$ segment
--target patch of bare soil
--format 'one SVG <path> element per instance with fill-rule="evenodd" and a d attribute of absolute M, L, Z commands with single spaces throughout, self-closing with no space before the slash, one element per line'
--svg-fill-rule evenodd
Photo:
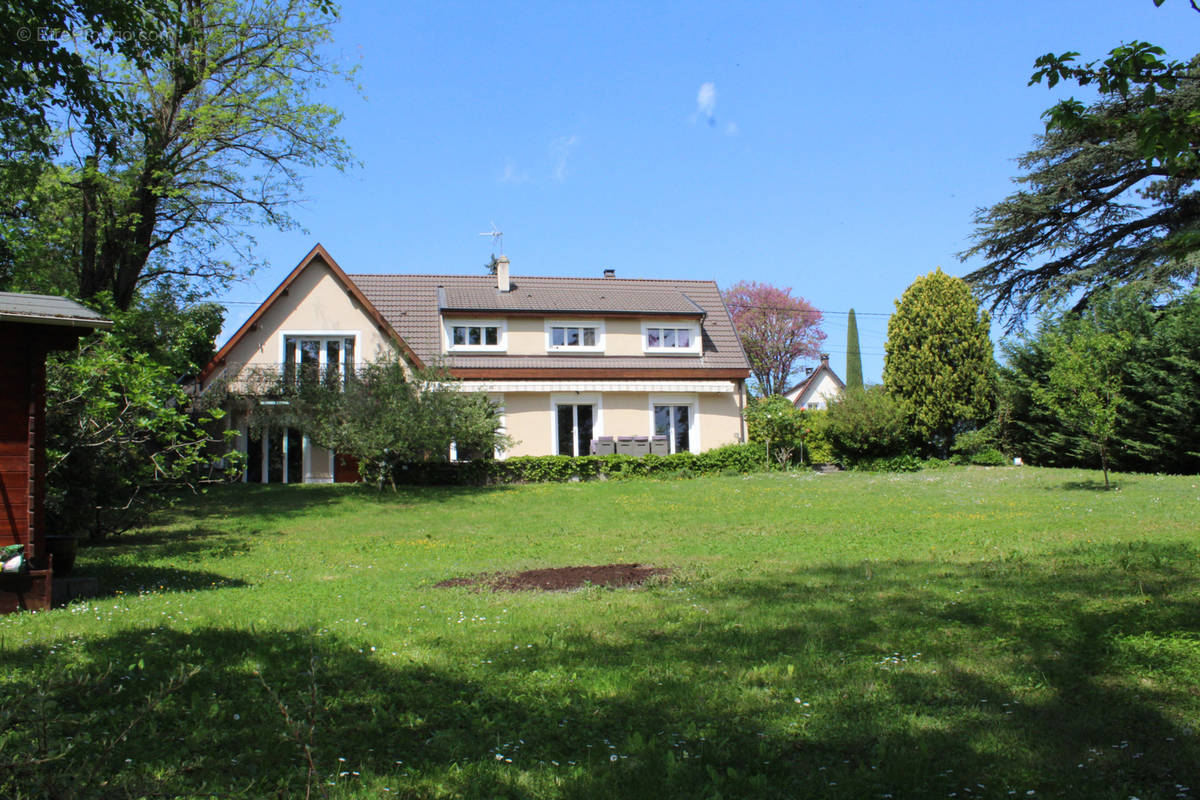
<path fill-rule="evenodd" d="M 640 586 L 652 577 L 670 575 L 671 569 L 635 564 L 613 564 L 597 566 L 579 566 L 537 569 L 518 573 L 489 573 L 446 580 L 434 585 L 439 588 L 458 587 L 471 587 L 496 591 L 561 591 L 577 589 L 587 585 L 610 587 Z"/>

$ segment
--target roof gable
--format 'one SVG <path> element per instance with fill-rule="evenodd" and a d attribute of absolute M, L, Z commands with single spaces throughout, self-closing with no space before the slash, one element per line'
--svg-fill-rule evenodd
<path fill-rule="evenodd" d="M 292 271 L 219 350 L 200 374 L 199 379 L 202 384 L 225 364 L 230 354 L 250 332 L 256 330 L 259 323 L 276 302 L 286 295 L 303 273 L 313 265 L 325 266 L 386 337 L 394 341 L 404 355 L 414 367 L 421 368 L 424 363 L 373 303 L 365 296 L 360 288 L 346 274 L 323 246 L 317 243 Z"/>
<path fill-rule="evenodd" d="M 820 365 L 814 369 L 804 380 L 782 393 L 786 397 L 790 399 L 794 405 L 799 405 L 801 399 L 805 397 L 810 388 L 818 384 L 823 376 L 828 376 L 834 381 L 840 391 L 844 391 L 845 384 L 829 365 L 827 354 L 822 359 Z"/>

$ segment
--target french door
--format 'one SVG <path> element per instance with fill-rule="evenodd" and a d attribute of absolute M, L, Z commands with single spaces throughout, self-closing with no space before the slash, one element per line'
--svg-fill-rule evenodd
<path fill-rule="evenodd" d="M 670 448 L 669 453 L 684 452 L 690 450 L 690 434 L 692 409 L 690 405 L 656 405 L 654 407 L 654 428 L 655 435 L 668 437 Z"/>
<path fill-rule="evenodd" d="M 557 404 L 556 409 L 557 431 L 556 454 L 572 456 L 588 455 L 590 451 L 590 444 L 593 437 L 595 407 L 590 404 Z"/>

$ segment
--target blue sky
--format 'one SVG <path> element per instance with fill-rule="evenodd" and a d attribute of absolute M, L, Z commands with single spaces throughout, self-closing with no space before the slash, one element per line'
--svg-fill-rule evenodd
<path fill-rule="evenodd" d="M 356 0 L 344 6 L 331 52 L 345 67 L 357 66 L 361 94 L 346 84 L 332 87 L 327 98 L 346 114 L 342 132 L 362 166 L 348 172 L 316 171 L 294 215 L 306 231 L 258 231 L 259 252 L 269 265 L 228 292 L 227 337 L 319 240 L 348 272 L 480 273 L 493 248 L 483 231 L 498 227 L 515 274 L 598 276 L 609 266 L 621 277 L 714 279 L 722 288 L 744 278 L 788 287 L 825 312 L 826 347 L 839 374 L 845 370 L 846 309 L 857 309 L 866 380 L 880 381 L 887 316 L 908 284 L 938 266 L 959 276 L 971 269 L 954 256 L 968 244 L 974 208 L 993 204 L 1011 191 L 1015 162 L 1041 128 L 1040 114 L 1060 95 L 1026 83 L 1037 55 L 1072 49 L 1097 58 L 1122 41 L 1149 39 L 1181 58 L 1195 52 L 1200 16 L 1175 0 L 1156 10 L 1151 0 L 1015 3 L 920 2 L 633 4 L 384 3 Z"/>

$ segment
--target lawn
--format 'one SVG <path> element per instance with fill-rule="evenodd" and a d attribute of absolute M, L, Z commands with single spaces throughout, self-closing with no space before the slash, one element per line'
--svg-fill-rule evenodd
<path fill-rule="evenodd" d="M 1119 491 L 1101 492 L 1098 473 L 1026 468 L 957 468 L 902 475 L 807 473 L 469 489 L 403 489 L 396 494 L 349 486 L 225 487 L 161 513 L 151 527 L 84 551 L 77 571 L 102 577 L 104 596 L 47 613 L 0 617 L 0 797 L 304 797 L 680 797 L 977 798 L 981 797 L 1188 798 L 1200 795 L 1200 525 L 1200 480 L 1194 477 L 1118 476 Z M 444 579 L 484 572 L 635 561 L 675 570 L 643 588 L 504 594 L 433 586 Z"/>

